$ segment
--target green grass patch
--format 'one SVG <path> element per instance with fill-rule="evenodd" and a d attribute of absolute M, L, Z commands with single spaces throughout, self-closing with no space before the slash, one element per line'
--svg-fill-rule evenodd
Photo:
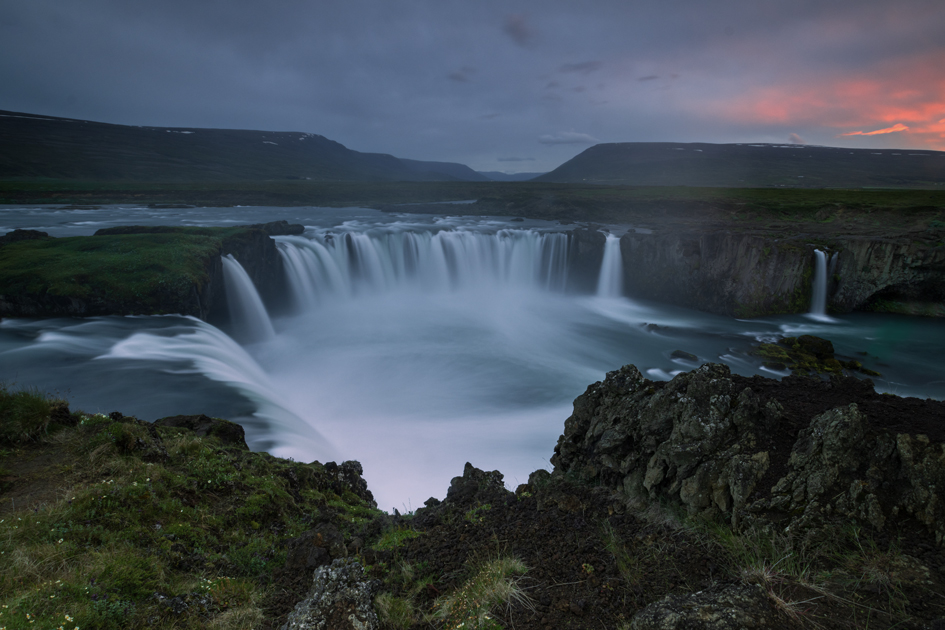
<path fill-rule="evenodd" d="M 307 465 L 252 452 L 180 429 L 157 428 L 158 435 L 168 457 L 162 461 L 143 461 L 141 441 L 155 440 L 146 424 L 133 419 L 77 414 L 77 424 L 62 429 L 51 439 L 5 449 L 4 463 L 13 473 L 25 475 L 21 482 L 56 489 L 56 498 L 24 507 L 17 498 L 14 512 L 8 499 L 0 505 L 0 628 L 70 627 L 116 629 L 152 625 L 177 628 L 254 627 L 264 618 L 264 602 L 274 591 L 274 576 L 286 565 L 287 541 L 310 529 L 319 513 L 327 510 L 326 497 L 342 500 L 328 490 L 336 481 L 318 465 Z M 46 472 L 38 475 L 31 463 L 45 458 L 51 462 Z M 368 508 L 360 498 L 351 509 L 363 514 Z"/>
<path fill-rule="evenodd" d="M 164 312 L 162 306 L 185 299 L 194 286 L 203 286 L 209 279 L 208 259 L 220 254 L 223 238 L 199 234 L 167 233 L 44 239 L 18 242 L 0 248 L 0 275 L 6 295 L 41 294 L 135 304 L 149 312 Z"/>

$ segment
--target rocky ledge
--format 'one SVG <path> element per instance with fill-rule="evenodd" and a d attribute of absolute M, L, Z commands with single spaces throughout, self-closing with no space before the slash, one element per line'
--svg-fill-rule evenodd
<path fill-rule="evenodd" d="M 783 532 L 801 532 L 807 537 L 833 535 L 835 529 L 854 525 L 899 531 L 923 528 L 939 546 L 945 543 L 945 402 L 902 398 L 874 393 L 871 382 L 847 376 L 826 380 L 790 376 L 781 381 L 733 375 L 725 365 L 708 364 L 667 382 L 648 381 L 632 364 L 610 373 L 604 381 L 593 384 L 576 401 L 552 457 L 556 474 L 572 474 L 583 482 L 601 484 L 623 495 L 633 508 L 644 509 L 653 504 L 677 506 L 691 516 L 728 520 L 734 528 L 761 527 Z"/>

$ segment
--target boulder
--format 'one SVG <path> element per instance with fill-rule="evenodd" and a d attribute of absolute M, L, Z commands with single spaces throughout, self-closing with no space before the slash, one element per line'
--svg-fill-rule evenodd
<path fill-rule="evenodd" d="M 311 590 L 289 615 L 287 623 L 282 626 L 282 630 L 374 630 L 380 626 L 373 608 L 373 597 L 380 583 L 376 580 L 365 580 L 362 566 L 354 559 L 339 559 L 333 561 L 330 566 L 324 566 L 316 569 Z"/>
<path fill-rule="evenodd" d="M 777 629 L 791 626 L 776 608 L 766 592 L 759 585 L 731 584 L 718 584 L 702 591 L 691 594 L 674 594 L 647 606 L 633 617 L 630 624 L 630 630 L 730 630 Z"/>

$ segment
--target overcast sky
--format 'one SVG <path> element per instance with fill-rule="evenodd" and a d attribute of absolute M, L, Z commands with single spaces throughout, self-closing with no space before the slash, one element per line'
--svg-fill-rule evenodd
<path fill-rule="evenodd" d="M 477 170 L 548 171 L 597 142 L 664 141 L 805 143 L 852 147 L 945 148 L 945 3 L 941 0 L 663 0 L 657 1 L 367 0 L 0 0 L 0 109 L 138 125 L 239 128 L 319 133 L 358 151 L 381 152 L 414 159 L 464 162 Z"/>

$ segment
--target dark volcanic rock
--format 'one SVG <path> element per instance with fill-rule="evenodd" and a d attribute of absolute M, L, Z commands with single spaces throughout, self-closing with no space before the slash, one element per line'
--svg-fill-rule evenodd
<path fill-rule="evenodd" d="M 281 220 L 260 224 L 255 224 L 244 226 L 248 228 L 259 229 L 271 236 L 282 235 L 300 235 L 304 233 L 305 229 L 303 225 L 299 224 L 290 224 L 285 220 Z"/>
<path fill-rule="evenodd" d="M 330 523 L 323 523 L 312 530 L 308 531 L 297 537 L 288 541 L 288 551 L 286 563 L 286 569 L 311 571 L 321 566 L 329 564 L 333 561 L 347 557 L 347 549 L 344 543 L 344 538 L 335 525 Z"/>
<path fill-rule="evenodd" d="M 945 417 L 945 403 L 876 395 L 869 383 L 849 377 L 825 381 L 796 377 L 776 386 L 769 379 L 734 377 L 725 365 L 708 364 L 665 383 L 650 382 L 631 364 L 609 374 L 576 399 L 552 459 L 556 475 L 568 474 L 618 490 L 635 508 L 657 503 L 679 504 L 690 514 L 726 518 L 735 526 L 769 523 L 798 532 L 833 524 L 859 523 L 879 530 L 909 520 L 919 523 L 940 545 L 945 543 L 945 444 L 916 430 Z M 904 424 L 888 406 L 900 408 L 911 415 L 910 424 Z M 799 405 L 797 400 L 819 394 L 819 399 Z"/>
<path fill-rule="evenodd" d="M 351 460 L 338 465 L 334 462 L 327 462 L 324 466 L 326 472 L 334 478 L 333 489 L 339 494 L 346 491 L 351 492 L 374 507 L 376 507 L 376 502 L 363 477 L 363 469 L 360 462 Z"/>
<path fill-rule="evenodd" d="M 693 594 L 668 596 L 662 600 L 648 606 L 633 617 L 629 630 L 748 630 L 769 628 L 774 629 L 792 627 L 785 618 L 776 610 L 767 594 L 760 586 L 740 584 L 719 584 Z"/>
<path fill-rule="evenodd" d="M 377 581 L 364 579 L 362 566 L 356 560 L 343 560 L 339 559 L 315 571 L 312 588 L 306 598 L 298 604 L 288 618 L 288 622 L 283 626 L 283 630 L 373 630 L 379 627 L 378 621 L 373 609 L 373 596 L 379 585 Z"/>

